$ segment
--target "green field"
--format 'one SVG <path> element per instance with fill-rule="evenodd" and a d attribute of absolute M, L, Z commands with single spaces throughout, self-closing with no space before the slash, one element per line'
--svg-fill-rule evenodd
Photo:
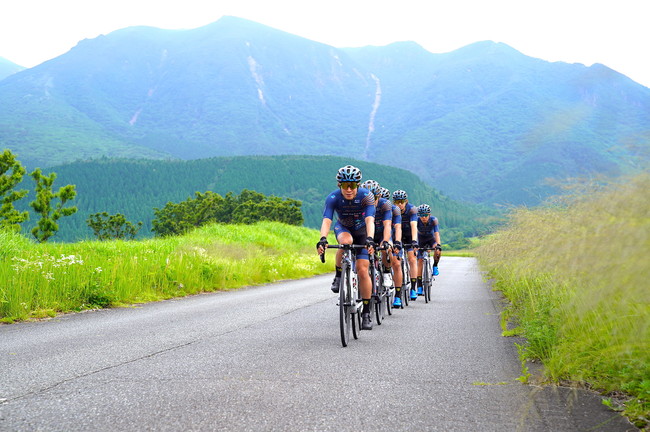
<path fill-rule="evenodd" d="M 535 209 L 519 208 L 511 213 L 509 226 L 490 238 L 477 251 L 480 262 L 494 280 L 494 286 L 508 298 L 510 305 L 503 317 L 505 335 L 523 335 L 528 343 L 520 349 L 524 358 L 542 360 L 545 379 L 558 383 L 585 385 L 608 395 L 605 403 L 614 406 L 624 403 L 626 414 L 641 427 L 647 426 L 650 410 L 650 211 L 650 174 L 643 174 L 611 183 L 587 186 L 546 206 Z"/>
<path fill-rule="evenodd" d="M 316 230 L 271 222 L 263 222 L 252 225 L 212 225 L 203 227 L 183 236 L 133 241 L 87 241 L 75 243 L 50 243 L 38 244 L 18 234 L 0 232 L 0 282 L 0 320 L 6 322 L 51 316 L 59 313 L 153 301 L 203 292 L 229 289 L 281 280 L 307 277 L 332 271 L 332 264 L 322 264 L 315 251 L 315 244 L 320 236 Z"/>

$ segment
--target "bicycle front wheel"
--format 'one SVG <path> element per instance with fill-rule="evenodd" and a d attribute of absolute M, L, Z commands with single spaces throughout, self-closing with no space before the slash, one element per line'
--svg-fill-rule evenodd
<path fill-rule="evenodd" d="M 395 289 L 391 287 L 387 289 L 387 290 L 385 298 L 386 300 L 386 311 L 388 315 L 392 315 L 392 305 L 394 301 L 394 297 Z"/>
<path fill-rule="evenodd" d="M 423 271 L 422 280 L 425 302 L 427 304 L 430 300 L 431 275 L 431 270 L 427 259 L 423 264 Z"/>
<path fill-rule="evenodd" d="M 402 308 L 408 305 L 410 298 L 410 291 L 411 287 L 410 278 L 410 274 L 408 266 L 406 263 L 407 258 L 402 259 L 402 268 L 403 280 L 401 292 L 402 298 Z"/>
<path fill-rule="evenodd" d="M 425 290 L 425 295 L 428 299 L 430 303 L 432 299 L 431 297 L 432 285 L 434 280 L 431 267 L 428 267 L 429 273 L 428 285 L 427 286 Z"/>
<path fill-rule="evenodd" d="M 350 276 L 350 272 L 349 268 L 345 268 L 339 289 L 339 308 L 340 330 L 342 346 L 346 348 L 349 342 L 350 332 L 352 324 L 352 317 L 351 312 L 353 303 L 350 296 L 351 291 Z"/>

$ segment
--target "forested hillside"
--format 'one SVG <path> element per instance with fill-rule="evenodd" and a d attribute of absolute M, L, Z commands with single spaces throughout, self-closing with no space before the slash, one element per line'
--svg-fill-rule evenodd
<path fill-rule="evenodd" d="M 218 156 L 251 155 L 352 155 L 359 159 L 408 169 L 434 188 L 455 199 L 486 204 L 535 204 L 555 191 L 546 180 L 597 174 L 618 175 L 650 155 L 650 90 L 603 65 L 586 66 L 534 59 L 502 43 L 478 42 L 449 53 L 433 54 L 414 43 L 396 43 L 384 47 L 336 48 L 243 19 L 225 17 L 216 22 L 196 29 L 174 31 L 147 27 L 130 27 L 81 42 L 68 53 L 0 80 L 0 147 L 10 149 L 30 170 L 100 157 L 197 159 Z"/>
<path fill-rule="evenodd" d="M 154 208 L 161 208 L 168 202 L 176 203 L 187 199 L 196 192 L 212 191 L 222 195 L 231 192 L 238 194 L 245 188 L 265 194 L 302 200 L 302 210 L 306 227 L 320 228 L 325 197 L 337 187 L 335 176 L 339 167 L 349 164 L 356 165 L 362 169 L 364 179 L 375 179 L 390 190 L 403 189 L 407 191 L 412 202 L 416 204 L 427 203 L 431 205 L 434 215 L 439 218 L 446 242 L 463 236 L 471 236 L 485 232 L 494 226 L 500 215 L 497 211 L 451 200 L 425 184 L 415 175 L 405 170 L 346 158 L 317 156 L 258 156 L 253 157 L 225 157 L 186 161 L 139 160 L 117 160 L 103 159 L 86 162 L 78 162 L 50 168 L 57 176 L 55 187 L 70 184 L 76 185 L 77 197 L 73 202 L 79 209 L 76 214 L 60 220 L 60 232 L 52 240 L 71 241 L 92 237 L 92 231 L 87 227 L 86 220 L 90 214 L 106 211 L 110 214 L 121 213 L 131 222 L 144 222 L 139 236 L 151 236 L 151 222 Z M 25 180 L 22 188 L 31 189 L 30 180 Z M 34 217 L 24 228 L 34 223 Z M 21 201 L 26 208 L 27 198 Z"/>

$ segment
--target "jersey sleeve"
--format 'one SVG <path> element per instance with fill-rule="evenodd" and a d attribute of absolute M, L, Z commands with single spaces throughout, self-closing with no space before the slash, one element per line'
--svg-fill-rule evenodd
<path fill-rule="evenodd" d="M 409 209 L 408 214 L 410 223 L 411 222 L 417 222 L 419 218 L 418 217 L 417 211 L 417 207 L 413 206 Z"/>
<path fill-rule="evenodd" d="M 438 219 L 435 217 L 431 217 L 433 223 L 432 234 L 438 232 L 439 232 Z"/>
<path fill-rule="evenodd" d="M 331 220 L 333 220 L 334 212 L 336 203 L 337 203 L 336 191 L 335 191 L 330 194 L 329 194 L 325 202 L 323 214 L 323 218 L 327 218 Z"/>
<path fill-rule="evenodd" d="M 394 225 L 403 223 L 402 222 L 402 218 L 400 209 L 395 205 L 392 205 L 392 215 L 393 223 Z"/>
<path fill-rule="evenodd" d="M 362 195 L 361 203 L 365 217 L 369 217 L 370 216 L 375 217 L 376 211 L 375 205 L 374 194 L 369 191 L 370 190 L 360 188 L 358 193 Z"/>

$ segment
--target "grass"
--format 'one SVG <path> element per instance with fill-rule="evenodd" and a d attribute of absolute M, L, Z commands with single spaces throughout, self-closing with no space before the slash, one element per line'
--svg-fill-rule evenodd
<path fill-rule="evenodd" d="M 639 428 L 647 428 L 650 411 L 650 226 L 650 173 L 602 185 L 593 185 L 536 209 L 518 208 L 511 213 L 509 225 L 477 248 L 476 252 L 482 266 L 494 280 L 495 288 L 503 292 L 510 302 L 505 321 L 520 330 L 527 342 L 521 353 L 522 358 L 542 360 L 546 379 L 554 382 L 584 385 L 610 395 L 624 395 L 624 412 Z"/>
<path fill-rule="evenodd" d="M 0 321 L 10 322 L 53 316 L 60 313 L 154 301 L 209 291 L 225 290 L 286 279 L 301 278 L 332 271 L 332 265 L 321 263 L 315 251 L 315 242 L 320 238 L 316 230 L 271 222 L 263 222 L 253 225 L 214 225 L 203 227 L 184 236 L 133 241 L 87 241 L 69 244 L 45 243 L 40 245 L 18 234 L 0 232 Z"/>

